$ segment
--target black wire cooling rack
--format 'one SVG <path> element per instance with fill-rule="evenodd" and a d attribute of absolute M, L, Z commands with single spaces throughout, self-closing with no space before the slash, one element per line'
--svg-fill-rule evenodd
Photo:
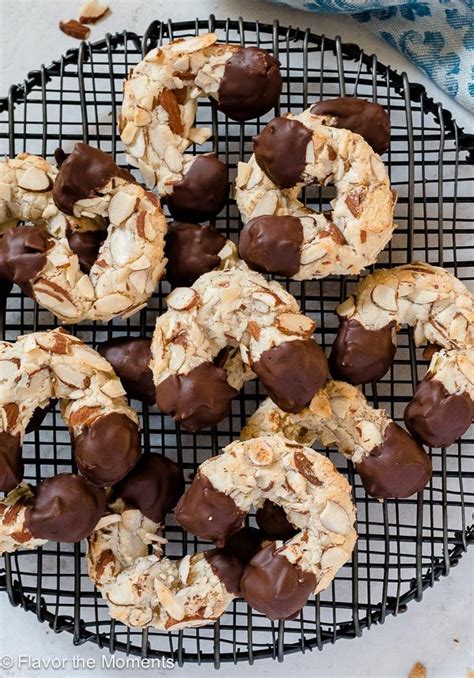
<path fill-rule="evenodd" d="M 429 98 L 423 88 L 351 45 L 303 30 L 243 21 L 219 20 L 212 18 L 181 23 L 153 22 L 142 37 L 126 31 L 70 51 L 50 66 L 30 73 L 23 84 L 11 88 L 7 98 L 0 100 L 0 151 L 12 156 L 24 150 L 51 158 L 58 144 L 68 150 L 80 139 L 112 153 L 121 164 L 125 161 L 117 127 L 123 78 L 150 48 L 166 40 L 216 29 L 220 40 L 266 47 L 281 60 L 284 86 L 280 110 L 298 112 L 320 98 L 352 94 L 379 102 L 391 113 L 392 143 L 385 160 L 399 198 L 396 210 L 397 230 L 391 243 L 381 255 L 379 265 L 395 265 L 419 259 L 443 265 L 469 284 L 473 274 L 468 257 L 473 235 L 471 167 L 474 139 L 459 129 L 448 112 Z M 20 605 L 56 630 L 72 632 L 74 644 L 92 641 L 105 648 L 149 657 L 172 656 L 178 665 L 191 661 L 239 661 L 271 656 L 281 660 L 286 653 L 317 648 L 341 638 L 354 638 L 391 614 L 403 612 L 410 600 L 421 600 L 425 589 L 450 572 L 474 537 L 472 517 L 474 471 L 466 437 L 447 450 L 431 450 L 434 472 L 431 484 L 416 497 L 381 502 L 368 498 L 351 466 L 337 453 L 325 450 L 351 482 L 357 506 L 359 540 L 351 562 L 343 568 L 328 590 L 310 601 L 296 620 L 274 624 L 238 599 L 216 625 L 172 633 L 132 630 L 109 619 L 105 604 L 88 580 L 83 556 L 84 545 L 49 544 L 37 550 L 5 557 L 0 583 L 13 605 Z M 182 433 L 168 417 L 135 403 L 142 416 L 144 451 L 161 452 L 181 463 L 188 479 L 198 464 L 238 436 L 243 423 L 264 397 L 257 383 L 248 383 L 234 404 L 232 414 L 215 429 L 197 434 Z M 388 410 L 394 421 L 401 421 L 403 410 L 428 364 L 414 346 L 410 331 L 399 335 L 399 347 L 393 369 L 380 383 L 365 388 L 369 401 Z M 25 440 L 26 480 L 36 483 L 49 475 L 72 469 L 69 436 L 58 412 L 51 413 L 40 430 Z M 335 306 L 348 295 L 356 279 L 335 277 L 309 283 L 283 282 L 298 299 L 304 311 L 316 318 L 318 339 L 328 351 L 336 331 Z M 229 121 L 201 101 L 197 122 L 213 126 L 213 141 L 194 152 L 214 150 L 229 163 L 234 176 L 237 162 L 252 153 L 251 137 L 274 115 L 240 125 Z M 121 335 L 151 334 L 169 287 L 163 282 L 146 309 L 128 320 L 106 324 L 82 324 L 70 330 L 90 343 Z M 12 340 L 19 334 L 55 327 L 55 318 L 15 289 L 0 320 L 2 337 Z M 186 552 L 209 547 L 178 528 L 171 517 L 165 531 L 168 555 L 182 557 Z M 231 200 L 215 224 L 225 234 L 236 239 L 240 226 L 236 205 Z M 318 210 L 326 209 L 332 196 L 330 189 L 310 191 L 305 199 Z"/>

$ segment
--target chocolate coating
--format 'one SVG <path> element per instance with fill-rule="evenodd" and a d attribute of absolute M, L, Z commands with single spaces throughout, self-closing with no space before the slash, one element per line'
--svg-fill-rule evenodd
<path fill-rule="evenodd" d="M 168 260 L 166 268 L 166 279 L 171 283 L 172 287 L 183 286 L 187 287 L 192 285 L 195 280 L 203 274 L 213 270 L 220 265 L 221 260 L 217 255 L 226 243 L 226 238 L 213 227 L 188 223 L 172 222 L 169 226 L 165 241 L 165 256 Z"/>
<path fill-rule="evenodd" d="M 470 425 L 474 414 L 474 405 L 468 393 L 456 394 L 449 394 L 444 385 L 438 380 L 425 377 L 417 387 L 413 398 L 405 409 L 404 418 L 407 429 L 416 437 L 426 444 L 433 447 L 448 447 L 464 434 Z"/>
<path fill-rule="evenodd" d="M 242 525 L 245 515 L 236 505 L 232 498 L 220 491 L 215 489 L 206 476 L 198 471 L 191 485 L 178 502 L 175 512 L 176 520 L 181 527 L 202 539 L 212 541 L 219 547 L 223 547 L 227 537 L 238 530 Z"/>
<path fill-rule="evenodd" d="M 36 488 L 34 494 L 33 506 L 25 511 L 25 522 L 32 535 L 37 538 L 71 543 L 80 541 L 91 533 L 98 521 L 104 513 L 106 505 L 106 495 L 104 490 L 95 486 L 87 480 L 77 475 L 62 473 L 42 481 Z"/>
<path fill-rule="evenodd" d="M 200 155 L 193 162 L 181 181 L 174 184 L 172 193 L 167 198 L 167 205 L 172 216 L 176 219 L 184 222 L 188 221 L 196 223 L 210 219 L 222 210 L 225 205 L 229 191 L 228 170 L 227 165 L 213 155 Z"/>
<path fill-rule="evenodd" d="M 244 565 L 238 558 L 228 553 L 222 549 L 213 549 L 205 552 L 204 555 L 211 567 L 215 575 L 221 580 L 228 592 L 237 596 L 240 595 L 240 581 L 243 573 Z"/>
<path fill-rule="evenodd" d="M 12 490 L 23 480 L 24 474 L 24 466 L 22 458 L 21 440 L 19 435 L 13 435 L 8 432 L 4 431 L 0 433 L 0 491 L 6 493 Z"/>
<path fill-rule="evenodd" d="M 258 117 L 266 113 L 278 104 L 282 87 L 282 80 L 278 60 L 264 50 L 256 47 L 241 47 L 226 62 L 223 76 L 218 89 L 218 102 L 213 102 L 218 109 L 234 120 L 243 121 Z"/>
<path fill-rule="evenodd" d="M 0 277 L 18 284 L 25 283 L 33 279 L 46 266 L 46 254 L 49 244 L 47 234 L 35 226 L 20 225 L 7 229 L 0 241 Z"/>
<path fill-rule="evenodd" d="M 114 487 L 114 494 L 122 498 L 124 502 L 137 508 L 148 518 L 157 523 L 163 523 L 167 512 L 175 507 L 185 488 L 183 473 L 179 466 L 169 459 L 157 454 L 146 454 L 141 457 L 131 472 Z"/>
<path fill-rule="evenodd" d="M 152 372 L 149 366 L 151 358 L 151 340 L 143 338 L 137 338 L 117 337 L 97 345 L 97 349 L 100 355 L 106 359 L 112 366 L 127 393 L 131 397 L 151 405 L 155 405 L 155 387 L 153 381 Z"/>
<path fill-rule="evenodd" d="M 329 359 L 329 365 L 332 376 L 336 379 L 340 379 L 355 385 L 378 381 L 383 377 L 392 364 L 396 349 L 395 345 L 392 339 L 392 329 L 395 325 L 395 321 L 378 330 L 368 330 L 356 319 L 342 319 Z"/>
<path fill-rule="evenodd" d="M 101 486 L 109 486 L 119 482 L 135 465 L 141 456 L 140 435 L 137 425 L 124 414 L 113 412 L 102 417 L 93 420 L 91 424 L 84 426 L 81 433 L 73 442 L 75 460 L 82 475 L 95 484 Z"/>
<path fill-rule="evenodd" d="M 388 149 L 390 141 L 390 119 L 387 113 L 379 104 L 362 99 L 351 97 L 341 97 L 320 102 L 311 107 L 310 112 L 315 115 L 329 115 L 334 116 L 334 127 L 347 129 L 362 136 L 372 147 L 375 152 L 381 155 Z"/>
<path fill-rule="evenodd" d="M 260 549 L 263 541 L 263 534 L 255 528 L 245 526 L 228 537 L 225 542 L 224 551 L 231 555 L 237 557 L 245 566 Z"/>
<path fill-rule="evenodd" d="M 326 357 L 321 348 L 314 339 L 310 338 L 305 340 L 295 340 L 285 342 L 262 353 L 259 360 L 253 364 L 252 368 L 264 385 L 270 397 L 284 411 L 294 413 L 301 411 L 311 400 L 327 379 L 328 373 L 328 365 Z"/>
<path fill-rule="evenodd" d="M 99 251 L 101 245 L 107 237 L 107 231 L 99 230 L 82 231 L 69 229 L 67 232 L 67 237 L 70 248 L 78 257 L 81 271 L 88 274 L 97 259 Z"/>
<path fill-rule="evenodd" d="M 265 273 L 274 273 L 285 276 L 291 277 L 299 271 L 301 259 L 301 248 L 303 241 L 303 229 L 300 219 L 290 216 L 260 216 L 248 222 L 241 231 L 239 242 L 239 253 L 242 259 L 254 270 Z"/>
<path fill-rule="evenodd" d="M 26 427 L 25 432 L 30 433 L 36 431 L 41 425 L 47 414 L 53 410 L 56 404 L 56 399 L 51 399 L 45 407 L 37 407 L 34 411 Z"/>
<path fill-rule="evenodd" d="M 372 496 L 380 499 L 389 498 L 406 498 L 423 489 L 430 480 L 432 473 L 432 466 L 430 458 L 411 436 L 392 421 L 386 428 L 382 444 L 376 447 L 359 463 L 355 465 L 366 491 Z"/>
<path fill-rule="evenodd" d="M 77 142 L 72 153 L 65 157 L 63 152 L 55 154 L 60 166 L 59 172 L 55 180 L 52 193 L 54 202 L 59 209 L 66 214 L 73 215 L 74 204 L 79 200 L 92 197 L 99 190 L 105 186 L 112 177 L 116 176 L 135 183 L 134 177 L 126 170 L 122 169 L 116 165 L 111 156 L 99 149 Z"/>
<path fill-rule="evenodd" d="M 156 387 L 156 403 L 161 411 L 171 416 L 187 430 L 194 432 L 216 424 L 226 416 L 230 408 L 231 400 L 239 393 L 227 383 L 227 370 L 206 362 L 193 369 L 189 373 L 182 375 L 172 375 L 167 378 Z"/>
<path fill-rule="evenodd" d="M 291 188 L 301 181 L 306 162 L 306 148 L 312 137 L 312 132 L 299 121 L 281 117 L 277 117 L 266 126 L 259 135 L 253 138 L 255 158 L 257 163 L 273 183 L 280 188 Z"/>
<path fill-rule="evenodd" d="M 289 562 L 285 556 L 279 554 L 274 543 L 270 543 L 258 552 L 244 570 L 240 585 L 243 597 L 249 605 L 273 620 L 280 620 L 292 618 L 306 603 L 309 596 L 316 587 L 316 577 L 311 573 L 304 572 L 297 566 Z"/>
<path fill-rule="evenodd" d="M 270 500 L 266 499 L 263 505 L 256 513 L 256 520 L 259 527 L 267 539 L 274 540 L 280 539 L 286 541 L 294 536 L 298 531 L 289 521 L 283 508 Z"/>

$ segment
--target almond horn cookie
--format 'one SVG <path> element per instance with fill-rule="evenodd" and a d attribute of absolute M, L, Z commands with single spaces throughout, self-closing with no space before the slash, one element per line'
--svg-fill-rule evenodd
<path fill-rule="evenodd" d="M 81 474 L 97 486 L 108 486 L 117 482 L 127 474 L 137 462 L 141 453 L 139 426 L 137 414 L 127 403 L 123 387 L 109 363 L 90 347 L 61 329 L 23 335 L 13 343 L 0 341 L 0 491 L 8 492 L 23 480 L 23 465 L 21 461 L 21 445 L 27 426 L 39 408 L 44 408 L 52 398 L 60 398 L 62 415 L 69 428 L 75 461 Z"/>
<path fill-rule="evenodd" d="M 236 441 L 225 447 L 222 454 L 202 463 L 191 486 L 181 499 L 176 509 L 176 519 L 181 526 L 202 539 L 212 540 L 219 546 L 223 545 L 226 538 L 240 528 L 251 506 L 258 508 L 267 500 L 282 507 L 288 520 L 296 529 L 296 534 L 285 542 L 271 542 L 258 551 L 244 570 L 240 585 L 242 594 L 247 603 L 271 619 L 287 619 L 297 613 L 305 604 L 310 594 L 317 593 L 327 588 L 337 572 L 350 557 L 357 538 L 354 527 L 355 511 L 348 483 L 327 458 L 311 449 L 277 435 L 259 437 L 242 442 Z"/>
<path fill-rule="evenodd" d="M 244 224 L 239 243 L 240 256 L 255 270 L 276 273 L 298 280 L 314 279 L 336 274 L 355 274 L 376 261 L 378 255 L 391 238 L 394 228 L 393 217 L 396 194 L 392 191 L 385 167 L 379 156 L 358 133 L 329 124 L 333 118 L 315 113 L 313 106 L 300 114 L 274 118 L 254 140 L 254 154 L 248 162 L 240 162 L 235 183 L 235 196 Z M 337 196 L 331 201 L 332 211 L 321 213 L 307 207 L 297 198 L 303 187 L 316 183 L 324 187 L 333 182 Z"/>
<path fill-rule="evenodd" d="M 239 587 L 243 566 L 239 560 L 222 549 L 214 549 L 175 560 L 163 557 L 163 545 L 167 542 L 158 533 L 162 530 L 166 512 L 174 507 L 185 486 L 181 472 L 173 462 L 153 454 L 144 456 L 132 473 L 113 489 L 107 512 L 88 538 L 87 562 L 89 574 L 107 603 L 111 617 L 131 627 L 152 627 L 162 630 L 177 630 L 181 628 L 201 626 L 216 621 L 225 611 L 231 601 L 240 591 Z"/>
<path fill-rule="evenodd" d="M 132 71 L 124 86 L 124 96 L 119 125 L 120 134 L 127 151 L 127 161 L 140 170 L 148 188 L 155 188 L 166 201 L 173 217 L 185 221 L 202 221 L 216 214 L 223 208 L 228 192 L 227 166 L 212 155 L 185 155 L 185 151 L 193 144 L 203 144 L 211 135 L 211 129 L 194 127 L 199 97 L 210 97 L 215 107 L 230 117 L 240 121 L 263 115 L 278 103 L 282 84 L 278 61 L 267 52 L 259 48 L 217 43 L 217 34 L 209 33 L 186 39 L 177 39 L 150 51 Z"/>
<path fill-rule="evenodd" d="M 316 394 L 308 407 L 296 414 L 285 413 L 268 398 L 249 419 L 241 434 L 241 439 L 245 440 L 267 434 L 278 434 L 302 444 L 310 446 L 317 440 L 327 447 L 333 446 L 354 464 L 368 493 L 379 499 L 410 496 L 424 488 L 431 478 L 432 470 L 430 458 L 409 434 L 391 420 L 386 411 L 371 407 L 360 390 L 344 382 L 328 380 L 323 388 Z"/>
<path fill-rule="evenodd" d="M 0 554 L 11 552 L 21 549 L 31 550 L 43 545 L 48 541 L 77 542 L 89 535 L 105 511 L 106 505 L 106 494 L 104 489 L 96 486 L 85 478 L 69 473 L 61 473 L 44 480 L 33 489 L 23 482 L 0 500 Z"/>
<path fill-rule="evenodd" d="M 330 356 L 330 368 L 333 376 L 355 384 L 380 380 L 391 366 L 396 350 L 396 331 L 404 324 L 414 328 L 414 345 L 419 346 L 427 342 L 447 350 L 433 360 L 432 367 L 419 387 L 415 399 L 418 404 L 418 410 L 412 405 L 407 416 L 407 428 L 425 443 L 438 446 L 451 444 L 468 428 L 471 419 L 474 395 L 474 296 L 456 277 L 446 270 L 423 262 L 416 262 L 391 269 L 381 269 L 363 279 L 357 286 L 352 295 L 336 309 L 341 322 Z"/>
<path fill-rule="evenodd" d="M 60 166 L 59 172 L 43 159 L 26 153 L 0 162 L 0 224 L 11 225 L 0 240 L 0 276 L 20 285 L 23 290 L 64 322 L 75 323 L 85 319 L 107 321 L 117 316 L 128 317 L 144 306 L 163 274 L 166 262 L 164 255 L 164 238 L 167 227 L 158 198 L 138 184 L 132 175 L 115 164 L 110 155 L 79 142 L 67 158 L 62 151 L 56 153 Z M 17 221 L 33 222 L 15 227 Z"/>
<path fill-rule="evenodd" d="M 327 378 L 327 361 L 323 351 L 312 337 L 316 324 L 301 312 L 295 299 L 278 284 L 243 266 L 203 274 L 190 288 L 175 288 L 167 299 L 168 311 L 157 319 L 151 346 L 151 364 L 157 405 L 163 412 L 172 416 L 188 430 L 195 431 L 217 423 L 226 416 L 232 399 L 247 379 L 258 376 L 272 399 L 285 411 L 297 412 L 308 404 Z"/>

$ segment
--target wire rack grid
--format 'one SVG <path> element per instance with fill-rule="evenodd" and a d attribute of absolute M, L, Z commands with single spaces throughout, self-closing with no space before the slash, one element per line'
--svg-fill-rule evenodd
<path fill-rule="evenodd" d="M 397 231 L 391 243 L 382 254 L 378 265 L 395 265 L 419 259 L 443 265 L 469 284 L 473 276 L 469 253 L 473 232 L 470 182 L 474 140 L 457 127 L 450 114 L 429 98 L 423 89 L 356 47 L 303 30 L 244 21 L 220 20 L 210 19 L 178 23 L 153 22 L 142 37 L 126 31 L 69 51 L 50 66 L 30 73 L 23 84 L 11 87 L 7 98 L 0 100 L 0 151 L 12 156 L 24 150 L 50 158 L 58 145 L 68 151 L 80 139 L 112 153 L 120 164 L 125 162 L 117 127 L 123 78 L 151 47 L 171 39 L 216 29 L 220 40 L 267 48 L 281 60 L 284 85 L 280 108 L 257 121 L 233 124 L 204 101 L 199 105 L 198 124 L 211 126 L 214 134 L 208 144 L 192 150 L 197 153 L 212 150 L 228 162 L 234 177 L 237 162 L 252 153 L 251 137 L 276 113 L 302 110 L 314 101 L 332 96 L 355 95 L 379 102 L 391 113 L 392 143 L 385 160 L 399 198 L 396 210 Z M 468 450 L 474 441 L 467 436 L 447 450 L 432 449 L 434 473 L 430 486 L 410 499 L 379 502 L 367 496 L 351 466 L 336 451 L 324 450 L 351 482 L 357 507 L 359 540 L 351 562 L 344 567 L 327 591 L 309 601 L 296 620 L 274 624 L 237 599 L 217 624 L 170 634 L 151 630 L 130 629 L 110 619 L 100 594 L 92 588 L 85 569 L 84 545 L 48 544 L 33 553 L 22 552 L 6 557 L 0 571 L 0 585 L 13 605 L 20 605 L 56 630 L 70 632 L 76 645 L 90 640 L 107 649 L 148 657 L 171 657 L 180 665 L 190 661 L 233 662 L 271 656 L 281 661 L 285 653 L 306 651 L 343 638 L 354 638 L 391 614 L 402 613 L 411 600 L 421 600 L 425 589 L 450 572 L 474 537 L 473 525 L 467 525 L 474 505 L 473 466 Z M 257 382 L 250 382 L 234 402 L 231 415 L 216 428 L 196 434 L 181 432 L 174 422 L 157 411 L 134 403 L 141 414 L 144 452 L 157 451 L 181 463 L 188 480 L 198 464 L 237 437 L 244 422 L 265 396 Z M 370 403 L 387 409 L 394 421 L 401 421 L 404 407 L 428 365 L 414 345 L 410 330 L 401 332 L 394 366 L 382 381 L 364 389 Z M 58 412 L 53 411 L 40 429 L 25 439 L 26 479 L 34 484 L 51 475 L 72 468 L 68 433 Z M 330 277 L 320 281 L 298 283 L 281 280 L 317 322 L 317 338 L 327 351 L 334 339 L 337 322 L 334 309 L 355 284 L 356 278 Z M 85 323 L 69 329 L 91 344 L 114 336 L 150 336 L 169 287 L 162 282 L 147 307 L 127 321 L 116 320 L 108 325 Z M 15 288 L 0 316 L 1 337 L 12 340 L 20 334 L 55 327 L 56 320 Z M 168 539 L 167 554 L 175 557 L 210 547 L 178 528 L 171 515 L 163 535 Z M 216 227 L 235 240 L 241 227 L 235 203 L 231 200 L 216 221 Z M 328 209 L 332 189 L 310 189 L 305 200 L 317 210 Z"/>

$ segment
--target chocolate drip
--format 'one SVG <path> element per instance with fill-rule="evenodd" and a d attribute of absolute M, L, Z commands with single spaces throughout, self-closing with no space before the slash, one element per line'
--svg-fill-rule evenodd
<path fill-rule="evenodd" d="M 23 480 L 24 474 L 24 466 L 22 458 L 22 453 L 20 435 L 13 435 L 8 432 L 4 431 L 0 433 L 0 491 L 6 493 L 12 490 Z"/>
<path fill-rule="evenodd" d="M 99 486 L 109 486 L 119 482 L 135 465 L 141 456 L 140 435 L 137 425 L 128 417 L 124 414 L 113 412 L 96 419 L 89 424 L 84 425 L 80 434 L 73 442 L 74 455 L 79 471 L 89 480 Z"/>
<path fill-rule="evenodd" d="M 470 425 L 474 414 L 474 405 L 468 393 L 450 394 L 442 383 L 438 380 L 425 377 L 419 384 L 411 401 L 405 410 L 404 417 L 406 427 L 416 437 L 426 444 L 433 447 L 448 447 L 464 434 Z"/>
<path fill-rule="evenodd" d="M 59 210 L 72 216 L 75 203 L 79 200 L 93 197 L 101 189 L 114 177 L 119 177 L 135 184 L 135 178 L 126 170 L 122 169 L 116 165 L 111 156 L 98 149 L 78 142 L 71 154 L 66 157 L 63 152 L 55 154 L 56 158 L 60 165 L 60 169 L 53 186 L 53 199 Z"/>
<path fill-rule="evenodd" d="M 278 552 L 274 543 L 270 543 L 259 551 L 245 569 L 241 581 L 241 590 L 244 598 L 248 604 L 272 620 L 292 618 L 306 603 L 310 594 L 315 590 L 317 582 L 314 574 L 305 572 Z"/>
<path fill-rule="evenodd" d="M 376 447 L 359 463 L 355 465 L 366 491 L 372 496 L 380 499 L 389 498 L 406 498 L 423 489 L 430 480 L 432 473 L 432 467 L 430 458 L 411 436 L 396 424 L 392 422 L 386 428 L 382 444 Z"/>
<path fill-rule="evenodd" d="M 257 163 L 271 181 L 280 188 L 288 188 L 293 187 L 301 181 L 306 162 L 306 150 L 309 143 L 312 139 L 312 132 L 299 121 L 281 117 L 277 117 L 267 125 L 259 135 L 253 138 L 255 158 Z"/>
<path fill-rule="evenodd" d="M 269 395 L 279 407 L 285 411 L 295 413 L 300 411 L 309 404 L 315 394 L 319 390 L 326 380 L 328 375 L 328 366 L 326 356 L 315 340 L 311 339 L 287 341 L 264 352 L 253 366 L 254 371 L 263 383 Z"/>
<path fill-rule="evenodd" d="M 222 549 L 213 549 L 205 552 L 204 556 L 210 565 L 215 575 L 221 580 L 228 592 L 237 596 L 240 595 L 240 582 L 244 567 L 243 563 L 236 557 L 227 553 Z"/>
<path fill-rule="evenodd" d="M 300 219 L 290 216 L 260 216 L 248 222 L 241 231 L 239 243 L 239 255 L 254 271 L 274 273 L 281 275 L 291 277 L 299 271 L 301 260 L 301 248 L 303 241 L 303 229 Z"/>
<path fill-rule="evenodd" d="M 227 537 L 238 530 L 242 525 L 246 513 L 238 508 L 232 498 L 220 491 L 215 489 L 207 477 L 198 471 L 190 487 L 178 502 L 175 513 L 176 519 L 179 525 L 199 538 L 212 541 L 219 547 L 223 547 Z"/>
<path fill-rule="evenodd" d="M 18 284 L 26 283 L 35 278 L 46 264 L 46 253 L 49 247 L 49 241 L 46 233 L 41 230 L 36 226 L 19 225 L 8 229 L 0 240 L 0 277 Z"/>
<path fill-rule="evenodd" d="M 228 170 L 227 165 L 213 155 L 200 155 L 193 162 L 181 181 L 175 183 L 171 194 L 167 196 L 167 205 L 172 216 L 176 219 L 182 221 L 198 222 L 205 221 L 213 217 L 221 211 L 225 205 L 229 191 Z"/>
<path fill-rule="evenodd" d="M 388 149 L 390 141 L 390 119 L 387 113 L 379 104 L 362 99 L 350 97 L 342 97 L 319 102 L 313 106 L 310 111 L 314 115 L 329 115 L 335 117 L 332 126 L 349 130 L 360 135 L 371 145 L 375 152 L 381 155 Z"/>
<path fill-rule="evenodd" d="M 203 274 L 213 270 L 219 266 L 221 261 L 217 255 L 226 243 L 226 238 L 213 227 L 188 223 L 172 222 L 169 226 L 166 237 L 165 256 L 168 260 L 166 268 L 166 279 L 171 283 L 172 287 L 183 286 L 187 287 L 192 285 L 195 280 Z"/>
<path fill-rule="evenodd" d="M 169 459 L 157 454 L 146 454 L 141 457 L 131 472 L 114 487 L 114 494 L 122 498 L 125 503 L 137 508 L 148 518 L 157 523 L 163 523 L 167 512 L 174 508 L 184 491 L 184 479 L 182 471 L 178 465 Z"/>
<path fill-rule="evenodd" d="M 68 229 L 67 233 L 67 237 L 70 248 L 78 257 L 81 271 L 88 274 L 97 259 L 101 245 L 107 237 L 107 232 L 103 230 L 96 230 L 84 231 Z"/>
<path fill-rule="evenodd" d="M 256 520 L 259 527 L 267 539 L 274 540 L 279 539 L 285 541 L 292 538 L 298 531 L 289 521 L 283 508 L 270 500 L 266 499 L 263 505 L 256 513 Z"/>
<path fill-rule="evenodd" d="M 241 47 L 226 62 L 223 76 L 220 83 L 217 95 L 219 101 L 212 100 L 215 106 L 229 117 L 238 121 L 248 120 L 263 115 L 277 105 L 281 94 L 282 82 L 278 60 L 267 52 L 257 47 Z"/>
<path fill-rule="evenodd" d="M 44 480 L 36 488 L 32 507 L 25 512 L 25 518 L 26 526 L 34 537 L 42 539 L 65 542 L 76 542 L 88 536 L 104 513 L 106 504 L 106 497 L 104 489 L 95 486 L 87 480 L 76 475 L 63 473 Z"/>
<path fill-rule="evenodd" d="M 151 358 L 151 340 L 143 338 L 136 338 L 118 337 L 99 344 L 97 348 L 99 354 L 111 364 L 120 380 L 129 397 L 137 399 L 151 405 L 155 405 L 155 389 L 152 372 L 149 366 Z"/>
<path fill-rule="evenodd" d="M 379 330 L 367 330 L 357 319 L 342 319 L 329 359 L 329 365 L 332 376 L 336 379 L 340 379 L 355 385 L 365 383 L 378 381 L 383 377 L 392 364 L 396 349 L 393 339 L 393 329 L 395 325 L 394 320 Z"/>
<path fill-rule="evenodd" d="M 232 398 L 239 393 L 227 383 L 227 373 L 225 369 L 216 366 L 209 362 L 202 364 L 183 375 L 172 375 L 167 378 L 156 387 L 156 403 L 161 411 L 171 416 L 187 430 L 195 432 L 218 423 L 228 414 Z"/>

